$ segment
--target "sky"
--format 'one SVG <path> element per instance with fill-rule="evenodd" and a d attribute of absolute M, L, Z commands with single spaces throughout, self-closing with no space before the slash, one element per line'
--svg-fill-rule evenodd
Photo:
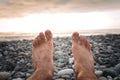
<path fill-rule="evenodd" d="M 120 0 L 0 0 L 0 28 L 1 26 L 0 32 L 37 32 L 42 31 L 46 29 L 50 29 L 57 32 L 72 30 L 80 30 L 99 29 L 109 29 L 111 28 L 118 29 L 120 25 Z"/>

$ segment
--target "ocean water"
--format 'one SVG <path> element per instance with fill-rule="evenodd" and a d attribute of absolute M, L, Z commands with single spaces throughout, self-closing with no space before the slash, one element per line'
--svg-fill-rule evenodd
<path fill-rule="evenodd" d="M 82 35 L 86 36 L 93 35 L 99 35 L 114 34 L 120 34 L 120 29 L 105 29 L 99 30 L 100 29 L 96 30 L 79 30 L 73 31 L 75 30 L 71 31 L 62 32 L 54 33 L 53 31 L 53 37 L 64 37 L 71 36 L 73 32 L 78 32 Z M 0 32 L 0 41 L 4 41 L 8 40 L 6 41 L 17 40 L 21 40 L 25 39 L 30 40 L 34 39 L 39 33 L 27 33 L 23 32 L 25 33 L 20 32 L 22 33 L 10 32 Z"/>

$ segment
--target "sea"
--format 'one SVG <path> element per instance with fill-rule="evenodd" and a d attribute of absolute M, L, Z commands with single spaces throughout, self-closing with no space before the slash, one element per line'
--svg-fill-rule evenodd
<path fill-rule="evenodd" d="M 99 30 L 100 29 L 96 30 L 78 30 L 74 31 L 70 30 L 72 31 L 68 30 L 70 31 L 56 32 L 58 33 L 53 32 L 53 37 L 70 37 L 71 36 L 73 32 L 78 32 L 82 35 L 86 36 L 97 35 L 101 35 L 112 34 L 110 35 L 115 34 L 120 34 L 120 29 L 103 29 Z M 4 41 L 19 40 L 32 40 L 40 33 L 36 32 L 37 33 L 33 32 L 35 33 L 30 32 L 32 33 L 22 32 L 0 32 L 0 41 Z"/>

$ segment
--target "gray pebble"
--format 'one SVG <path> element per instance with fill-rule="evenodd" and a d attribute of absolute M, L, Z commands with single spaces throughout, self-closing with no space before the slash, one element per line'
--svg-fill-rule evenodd
<path fill-rule="evenodd" d="M 95 71 L 95 73 L 98 77 L 102 76 L 103 72 L 104 71 L 97 70 L 99 71 Z"/>
<path fill-rule="evenodd" d="M 2 57 L 3 56 L 0 52 L 0 57 Z"/>
<path fill-rule="evenodd" d="M 99 80 L 109 80 L 105 77 L 100 77 Z"/>
<path fill-rule="evenodd" d="M 120 63 L 118 64 L 114 67 L 114 69 L 119 75 L 120 71 Z"/>
<path fill-rule="evenodd" d="M 61 77 L 65 79 L 67 79 L 71 77 L 70 75 L 62 75 Z"/>
<path fill-rule="evenodd" d="M 7 79 L 12 75 L 8 72 L 0 72 L 0 80 L 5 80 Z"/>
<path fill-rule="evenodd" d="M 30 73 L 26 73 L 26 77 L 29 77 L 31 74 Z"/>
<path fill-rule="evenodd" d="M 109 80 L 113 80 L 111 76 L 107 76 L 107 79 Z"/>
<path fill-rule="evenodd" d="M 59 79 L 54 79 L 57 80 L 66 80 L 62 78 L 57 78 Z"/>
<path fill-rule="evenodd" d="M 70 75 L 74 73 L 73 69 L 64 69 L 60 71 L 56 74 L 60 76 L 63 75 Z"/>
<path fill-rule="evenodd" d="M 74 62 L 74 58 L 72 57 L 73 58 L 69 58 L 69 64 L 73 64 Z"/>
<path fill-rule="evenodd" d="M 16 79 L 11 79 L 14 80 L 24 80 L 20 78 L 14 78 Z"/>

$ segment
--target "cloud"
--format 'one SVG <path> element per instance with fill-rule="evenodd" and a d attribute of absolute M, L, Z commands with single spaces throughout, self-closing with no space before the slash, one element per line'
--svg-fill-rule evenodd
<path fill-rule="evenodd" d="M 34 13 L 49 12 L 73 12 L 86 11 L 99 9 L 100 11 L 100 9 L 104 10 L 105 9 L 120 8 L 120 0 L 0 0 L 0 18 L 10 17 L 14 17 L 23 16 L 27 14 Z"/>

